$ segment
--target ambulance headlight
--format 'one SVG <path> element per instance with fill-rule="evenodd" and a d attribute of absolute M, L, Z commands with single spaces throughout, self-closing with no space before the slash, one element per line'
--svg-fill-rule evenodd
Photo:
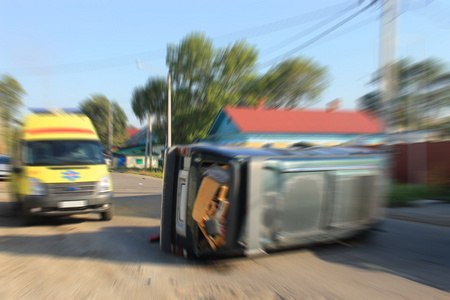
<path fill-rule="evenodd" d="M 43 183 L 39 180 L 35 178 L 28 178 L 29 185 L 29 189 L 30 195 L 35 195 L 37 196 L 46 194 L 46 191 L 45 184 Z"/>
<path fill-rule="evenodd" d="M 106 175 L 100 180 L 99 185 L 99 191 L 100 193 L 107 192 L 111 191 L 111 186 L 110 179 L 108 175 Z"/>

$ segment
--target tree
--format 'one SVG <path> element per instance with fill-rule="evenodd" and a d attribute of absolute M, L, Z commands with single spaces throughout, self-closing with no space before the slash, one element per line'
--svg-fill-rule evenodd
<path fill-rule="evenodd" d="M 299 57 L 287 60 L 272 68 L 265 74 L 259 74 L 256 67 L 258 51 L 243 40 L 219 49 L 214 48 L 212 40 L 200 33 L 191 33 L 178 44 L 168 44 L 166 61 L 172 80 L 172 116 L 173 140 L 174 144 L 191 143 L 196 140 L 205 138 L 214 118 L 223 106 L 245 105 L 250 106 L 256 105 L 259 98 L 266 98 L 266 107 L 283 108 L 290 108 L 308 105 L 316 101 L 327 85 L 326 69 L 307 59 Z M 149 114 L 156 117 L 156 132 L 161 140 L 165 135 L 167 124 L 167 84 L 165 78 L 150 78 L 145 86 L 135 88 L 132 98 L 132 109 L 141 122 L 148 118 Z"/>
<path fill-rule="evenodd" d="M 156 119 L 156 127 L 154 131 L 156 133 L 158 141 L 164 141 L 165 139 L 167 112 L 167 93 L 168 89 L 165 79 L 157 77 L 158 78 L 150 78 L 144 87 L 138 87 L 134 89 L 131 103 L 133 111 L 141 123 L 144 121 L 149 119 L 149 116 L 154 115 Z"/>
<path fill-rule="evenodd" d="M 363 96 L 358 99 L 358 109 L 361 110 L 365 111 L 370 114 L 377 116 L 381 114 L 382 105 L 381 98 L 381 93 L 378 91 L 373 91 Z"/>
<path fill-rule="evenodd" d="M 264 75 L 258 76 L 254 79 L 246 86 L 246 90 L 243 94 L 244 96 L 241 100 L 241 104 L 254 105 L 258 99 L 264 98 L 265 102 L 265 106 L 275 108 L 295 108 L 307 106 L 317 101 L 329 83 L 326 68 L 308 59 L 297 57 L 288 59 L 273 67 Z"/>
<path fill-rule="evenodd" d="M 127 118 L 124 112 L 117 102 L 113 101 L 111 102 L 106 96 L 99 94 L 89 96 L 89 97 L 80 103 L 80 110 L 90 118 L 99 136 L 101 142 L 105 147 L 109 147 L 109 126 L 110 110 L 112 106 L 113 120 L 113 144 L 117 145 L 123 142 L 127 137 L 126 125 L 127 123 Z"/>
<path fill-rule="evenodd" d="M 166 60 L 173 82 L 173 119 L 172 123 L 174 143 L 189 143 L 205 137 L 210 127 L 214 117 L 224 105 L 233 105 L 238 103 L 242 89 L 249 79 L 255 76 L 255 65 L 257 58 L 257 53 L 255 49 L 244 42 L 239 42 L 221 49 L 215 49 L 211 39 L 207 38 L 202 34 L 194 33 L 183 39 L 179 45 L 169 45 Z"/>
<path fill-rule="evenodd" d="M 15 128 L 15 124 L 14 124 L 17 119 L 20 109 L 23 105 L 22 98 L 26 93 L 21 84 L 17 80 L 12 77 L 8 75 L 2 75 L 0 82 L 0 134 L 3 138 L 4 147 L 3 152 L 9 153 L 12 149 L 8 146 L 13 143 L 13 128 Z M 2 151 L 1 147 L 0 151 Z"/>
<path fill-rule="evenodd" d="M 445 65 L 436 59 L 428 59 L 421 61 L 415 63 L 408 59 L 403 59 L 398 62 L 395 67 L 398 71 L 398 97 L 387 104 L 390 122 L 394 125 L 404 128 L 413 129 L 423 129 L 427 127 L 431 121 L 438 116 L 442 108 L 450 106 L 450 73 L 446 70 Z M 382 105 L 379 91 L 374 91 L 358 99 L 358 105 L 360 109 L 378 116 L 381 114 L 381 109 Z M 370 83 L 375 84 L 379 83 L 380 78 L 377 74 Z"/>
<path fill-rule="evenodd" d="M 315 101 L 327 85 L 326 69 L 307 59 L 301 58 L 294 58 L 283 62 L 271 69 L 265 74 L 259 74 L 256 67 L 258 51 L 243 40 L 219 49 L 214 48 L 212 40 L 200 33 L 191 33 L 178 44 L 168 44 L 166 61 L 172 80 L 172 116 L 173 140 L 174 144 L 191 143 L 195 140 L 205 138 L 215 116 L 224 105 L 256 105 L 258 99 L 264 97 L 267 101 L 266 106 L 271 107 L 290 108 L 307 105 Z M 132 102 L 133 111 L 141 121 L 145 119 L 149 113 L 156 116 L 159 129 L 166 131 L 167 121 L 167 87 L 163 78 L 151 78 L 145 87 L 137 87 L 133 93 Z"/>

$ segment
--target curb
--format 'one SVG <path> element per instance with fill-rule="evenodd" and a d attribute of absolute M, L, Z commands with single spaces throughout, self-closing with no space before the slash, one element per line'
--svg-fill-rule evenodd
<path fill-rule="evenodd" d="M 450 203 L 441 201 L 421 200 L 408 207 L 394 208 L 386 208 L 386 217 L 390 219 L 394 219 L 399 220 L 426 224 L 446 227 L 450 227 Z"/>
<path fill-rule="evenodd" d="M 418 218 L 414 216 L 410 216 L 405 214 L 389 213 L 388 212 L 387 218 L 390 219 L 413 222 L 418 223 L 426 224 L 430 225 L 446 227 L 450 227 L 450 219 L 448 220 L 434 220 L 430 218 Z"/>

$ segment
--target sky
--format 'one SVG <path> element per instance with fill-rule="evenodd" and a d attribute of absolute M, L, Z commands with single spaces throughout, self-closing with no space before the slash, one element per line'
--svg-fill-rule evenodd
<path fill-rule="evenodd" d="M 21 83 L 28 94 L 23 98 L 25 107 L 78 107 L 80 102 L 95 94 L 103 94 L 109 99 L 118 103 L 126 113 L 130 124 L 137 127 L 142 125 L 131 110 L 131 97 L 134 89 L 145 84 L 149 77 L 159 76 L 166 77 L 168 70 L 165 63 L 167 44 L 179 44 L 188 33 L 201 32 L 213 40 L 215 48 L 223 47 L 240 40 L 245 40 L 259 51 L 258 65 L 261 74 L 280 59 L 296 56 L 307 57 L 328 68 L 330 84 L 313 108 L 325 108 L 327 103 L 337 98 L 342 99 L 343 109 L 357 109 L 357 98 L 377 88 L 368 84 L 379 63 L 380 19 L 380 5 L 376 4 L 353 18 L 351 16 L 369 4 L 371 0 L 279 0 L 275 1 L 259 0 L 199 1 L 89 0 L 41 1 L 27 0 L 0 0 L 0 74 L 9 74 Z M 430 57 L 442 59 L 447 64 L 450 60 L 450 20 L 450 0 L 402 0 L 399 11 L 396 54 L 397 58 L 409 57 L 416 61 Z M 346 24 L 337 25 L 347 18 L 351 18 Z"/>

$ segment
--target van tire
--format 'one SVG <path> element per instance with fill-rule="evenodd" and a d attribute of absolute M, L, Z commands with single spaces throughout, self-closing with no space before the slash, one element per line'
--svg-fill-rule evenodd
<path fill-rule="evenodd" d="M 103 212 L 101 212 L 101 220 L 104 221 L 108 221 L 112 220 L 114 213 L 114 206 L 110 205 L 112 206 L 107 210 Z"/>
<path fill-rule="evenodd" d="M 165 156 L 164 168 L 163 189 L 161 208 L 160 242 L 160 246 L 161 250 L 168 253 L 171 252 L 172 240 L 172 235 L 174 227 L 173 208 L 173 191 L 175 176 L 176 176 L 175 171 L 177 148 L 175 147 L 168 150 Z"/>

